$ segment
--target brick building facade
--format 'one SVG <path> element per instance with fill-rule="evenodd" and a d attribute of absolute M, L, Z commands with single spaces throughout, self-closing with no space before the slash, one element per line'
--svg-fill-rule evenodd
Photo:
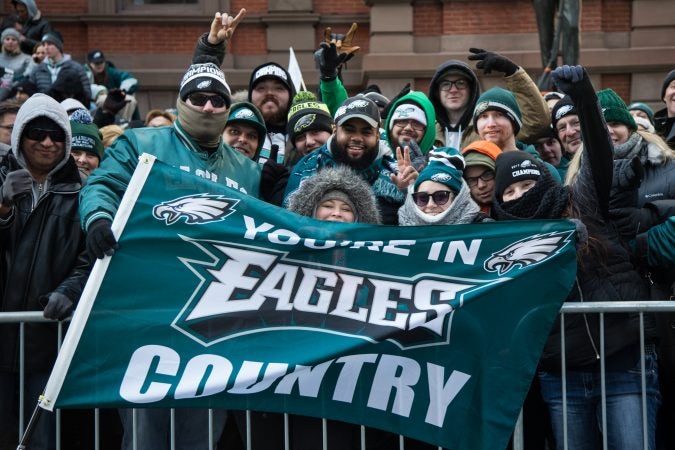
<path fill-rule="evenodd" d="M 322 38 L 325 26 L 344 33 L 353 21 L 360 25 L 354 42 L 363 49 L 343 73 L 347 88 L 353 93 L 370 83 L 377 83 L 386 95 L 393 95 L 408 81 L 417 89 L 426 91 L 430 78 L 438 64 L 452 58 L 466 60 L 469 47 L 480 47 L 503 53 L 525 68 L 536 81 L 541 71 L 541 61 L 534 14 L 530 0 L 344 0 L 337 2 L 326 0 L 192 0 L 192 4 L 141 4 L 152 2 L 135 0 L 37 0 L 38 7 L 64 37 L 65 51 L 80 61 L 89 49 L 99 48 L 120 68 L 134 72 L 143 87 L 138 94 L 142 112 L 154 107 L 166 108 L 174 104 L 179 80 L 189 64 L 196 38 L 208 29 L 214 11 L 248 10 L 231 43 L 223 67 L 233 90 L 246 88 L 252 67 L 271 59 L 287 66 L 289 45 L 293 47 L 300 63 L 308 88 L 315 89 L 318 77 L 311 54 Z M 581 63 L 589 68 L 597 88 L 612 87 L 627 101 L 645 101 L 655 107 L 662 108 L 658 95 L 664 74 L 675 67 L 675 0 L 583 0 L 581 19 Z M 498 76 L 481 78 L 484 89 L 500 83 Z M 10 0 L 3 0 L 0 13 L 12 11 Z"/>

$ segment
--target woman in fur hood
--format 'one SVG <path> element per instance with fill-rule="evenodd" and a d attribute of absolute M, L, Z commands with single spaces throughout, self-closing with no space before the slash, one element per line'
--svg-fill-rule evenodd
<path fill-rule="evenodd" d="M 440 148 L 429 152 L 429 162 L 426 168 L 421 171 L 414 184 L 409 186 L 405 202 L 398 212 L 399 224 L 403 226 L 462 224 L 480 222 L 490 220 L 487 216 L 480 212 L 480 208 L 471 197 L 469 188 L 461 175 L 464 168 L 464 158 L 458 151 L 452 148 Z"/>
<path fill-rule="evenodd" d="M 288 210 L 306 216 L 324 220 L 346 222 L 356 222 L 372 224 L 380 224 L 381 220 L 375 197 L 369 184 L 348 167 L 344 166 L 325 168 L 315 175 L 303 181 L 300 186 L 288 199 Z"/>

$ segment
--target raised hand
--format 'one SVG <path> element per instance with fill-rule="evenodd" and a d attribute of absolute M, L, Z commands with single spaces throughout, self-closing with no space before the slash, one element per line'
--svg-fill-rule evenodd
<path fill-rule="evenodd" d="M 556 68 L 551 74 L 551 78 L 553 82 L 558 88 L 562 92 L 567 94 L 574 98 L 585 93 L 588 89 L 593 90 L 590 80 L 586 74 L 585 69 L 581 66 L 572 66 L 564 65 Z"/>
<path fill-rule="evenodd" d="M 479 61 L 476 66 L 478 69 L 482 69 L 485 75 L 490 74 L 494 70 L 504 73 L 506 77 L 513 74 L 518 70 L 518 66 L 508 58 L 500 54 L 477 48 L 470 48 L 469 51 L 473 54 L 468 56 L 468 59 L 472 61 Z"/>
<path fill-rule="evenodd" d="M 338 68 L 342 62 L 340 57 L 337 52 L 337 48 L 335 43 L 322 42 L 319 49 L 315 52 L 314 56 L 319 68 L 321 80 L 328 81 L 334 80 L 338 75 Z"/>
<path fill-rule="evenodd" d="M 332 70 L 324 75 L 322 72 L 322 79 L 327 80 L 331 80 L 337 77 L 338 72 L 346 62 L 350 60 L 361 47 L 354 46 L 352 42 L 359 26 L 354 22 L 346 34 L 334 33 L 331 27 L 324 28 L 324 40 L 320 45 L 321 48 L 315 52 L 315 58 L 320 68 L 322 67 L 321 59 L 331 59 L 331 64 L 335 65 L 334 72 L 334 76 Z M 329 65 L 326 69 L 332 69 Z M 335 55 L 332 54 L 334 51 Z"/>
<path fill-rule="evenodd" d="M 412 164 L 410 154 L 410 149 L 407 145 L 402 152 L 400 145 L 396 150 L 396 155 L 398 168 L 398 172 L 390 175 L 392 182 L 397 186 L 399 190 L 404 191 L 416 180 L 419 174 Z"/>
<path fill-rule="evenodd" d="M 226 44 L 231 38 L 240 22 L 242 21 L 246 14 L 246 9 L 242 8 L 235 18 L 227 13 L 223 13 L 217 12 L 215 13 L 207 39 L 208 42 L 213 45 L 219 44 L 224 42 Z"/>

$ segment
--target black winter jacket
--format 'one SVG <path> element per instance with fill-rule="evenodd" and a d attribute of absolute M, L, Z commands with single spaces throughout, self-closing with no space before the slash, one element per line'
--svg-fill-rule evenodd
<path fill-rule="evenodd" d="M 601 254 L 588 254 L 578 263 L 577 280 L 566 301 L 571 302 L 645 300 L 649 298 L 647 287 L 630 261 L 629 252 L 622 244 L 614 228 L 607 221 L 613 166 L 613 148 L 592 86 L 587 76 L 570 94 L 579 115 L 585 149 L 578 178 L 570 187 L 573 208 L 578 211 L 578 215 L 587 227 L 591 238 L 599 240 L 604 246 Z M 566 370 L 596 371 L 600 366 L 600 327 L 598 314 L 571 314 L 565 316 Z M 604 315 L 605 355 L 608 370 L 625 370 L 634 366 L 639 355 L 639 323 L 637 314 L 619 314 L 609 313 Z M 559 370 L 561 362 L 561 345 L 560 322 L 556 321 L 542 355 L 541 366 L 544 370 Z"/>
<path fill-rule="evenodd" d="M 48 192 L 42 196 L 32 211 L 32 197 L 28 195 L 19 198 L 8 223 L 0 224 L 0 311 L 42 311 L 46 303 L 43 296 L 54 291 L 64 294 L 75 303 L 79 298 L 90 270 L 90 259 L 86 256 L 84 235 L 79 225 L 78 198 L 82 182 L 79 171 L 73 159 L 68 156 L 68 161 L 56 172 L 52 174 Z M 25 325 L 26 341 L 25 353 L 26 371 L 49 371 L 54 363 L 57 347 L 57 324 L 32 324 Z M 0 330 L 0 372 L 18 371 L 19 346 L 18 335 L 18 325 L 1 325 Z M 12 153 L 8 153 L 0 162 L 0 184 L 4 183 L 8 173 L 22 168 Z"/>

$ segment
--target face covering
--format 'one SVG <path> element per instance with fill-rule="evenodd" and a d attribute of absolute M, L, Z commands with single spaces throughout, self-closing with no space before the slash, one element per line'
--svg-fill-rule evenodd
<path fill-rule="evenodd" d="M 205 149 L 212 149 L 217 147 L 228 118 L 229 113 L 229 109 L 223 112 L 217 113 L 207 113 L 195 110 L 179 98 L 177 102 L 178 119 L 181 126 L 199 146 Z"/>

